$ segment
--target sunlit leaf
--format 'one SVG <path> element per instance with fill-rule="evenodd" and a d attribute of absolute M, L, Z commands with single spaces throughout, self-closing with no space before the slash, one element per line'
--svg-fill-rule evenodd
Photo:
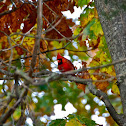
<path fill-rule="evenodd" d="M 112 85 L 112 92 L 113 92 L 120 95 L 119 89 L 116 83 Z"/>
<path fill-rule="evenodd" d="M 97 37 L 100 33 L 100 35 L 103 35 L 103 31 L 99 20 L 97 19 L 96 19 L 94 24 L 90 27 L 90 30 L 94 31 L 94 33 Z"/>
<path fill-rule="evenodd" d="M 83 7 L 83 6 L 88 4 L 90 1 L 91 0 L 78 0 L 78 6 Z"/>
<path fill-rule="evenodd" d="M 82 125 L 76 118 L 72 118 L 74 119 L 68 120 L 70 121 L 66 123 L 66 126 L 82 126 Z"/>

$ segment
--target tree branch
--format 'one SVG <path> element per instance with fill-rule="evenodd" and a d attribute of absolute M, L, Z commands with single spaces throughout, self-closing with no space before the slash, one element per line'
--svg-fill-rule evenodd
<path fill-rule="evenodd" d="M 123 122 L 122 124 L 123 121 L 123 117 L 124 119 L 123 115 L 119 114 L 121 115 L 118 114 L 110 102 L 110 101 L 106 93 L 102 92 L 101 90 L 97 90 L 92 83 L 88 83 L 87 86 L 88 84 L 88 88 L 90 92 L 94 95 L 98 97 L 104 102 L 107 109 L 114 120 L 119 126 L 123 126 Z"/>
<path fill-rule="evenodd" d="M 14 7 L 14 9 L 10 10 L 0 13 L 0 17 L 5 16 L 3 15 L 9 14 L 17 10 L 23 6 L 25 4 L 23 3 L 20 7 L 16 8 L 18 7 Z"/>
<path fill-rule="evenodd" d="M 42 0 L 38 0 L 37 5 L 38 9 L 37 7 L 37 37 L 41 37 L 42 27 L 42 22 L 43 24 L 42 19 L 42 9 L 43 1 Z M 33 54 L 32 58 L 29 72 L 29 76 L 31 77 L 36 63 L 37 53 L 38 55 L 40 44 L 40 38 L 36 38 L 34 47 Z"/>
<path fill-rule="evenodd" d="M 15 110 L 17 108 L 21 101 L 21 98 L 19 99 L 18 100 L 14 105 L 14 106 L 10 108 L 7 112 L 0 117 L 0 125 L 1 125 L 6 122 L 6 121 L 11 115 Z"/>
<path fill-rule="evenodd" d="M 10 117 L 12 113 L 14 113 L 15 110 L 19 105 L 24 98 L 25 100 L 25 98 L 27 94 L 28 89 L 25 88 L 22 92 L 21 96 L 19 98 L 15 104 L 14 103 L 13 107 L 8 110 L 5 114 L 1 116 L 0 121 L 0 125 L 1 125 L 6 122 L 6 120 Z M 37 15 L 37 36 L 40 37 L 41 37 L 42 25 L 42 0 L 38 0 L 37 6 L 38 4 Z M 40 43 L 40 39 L 38 39 L 40 38 L 36 39 L 34 48 L 33 53 L 33 55 L 31 63 L 29 72 L 29 76 L 31 77 L 36 63 L 37 54 L 39 49 Z M 29 81 L 26 81 L 24 82 L 27 87 L 29 85 Z M 23 105 L 25 104 L 23 103 L 22 103 Z"/>

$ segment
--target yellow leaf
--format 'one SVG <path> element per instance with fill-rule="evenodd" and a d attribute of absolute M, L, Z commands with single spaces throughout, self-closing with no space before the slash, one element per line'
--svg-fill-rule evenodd
<path fill-rule="evenodd" d="M 94 8 L 94 17 L 98 19 L 98 14 L 96 8 Z"/>
<path fill-rule="evenodd" d="M 20 118 L 21 114 L 21 110 L 20 109 L 16 109 L 16 110 L 13 115 L 13 117 L 16 121 L 17 120 Z"/>
<path fill-rule="evenodd" d="M 83 17 L 83 21 L 81 21 L 81 26 L 84 27 L 94 18 L 94 14 L 92 13 L 91 13 L 87 16 L 89 17 L 84 18 L 86 17 Z"/>
<path fill-rule="evenodd" d="M 68 122 L 67 122 L 65 126 L 82 126 L 84 125 L 80 124 L 78 120 L 74 118 L 72 119 Z"/>
<path fill-rule="evenodd" d="M 96 76 L 95 78 L 94 76 L 95 75 L 91 75 L 92 80 L 97 80 Z"/>
<path fill-rule="evenodd" d="M 118 87 L 116 83 L 115 82 L 112 86 L 112 92 L 120 95 L 120 93 Z"/>
<path fill-rule="evenodd" d="M 108 74 L 108 69 L 105 67 L 101 69 L 101 72 L 107 72 Z"/>
<path fill-rule="evenodd" d="M 106 59 L 106 53 L 102 52 L 100 55 L 100 63 L 103 63 Z"/>

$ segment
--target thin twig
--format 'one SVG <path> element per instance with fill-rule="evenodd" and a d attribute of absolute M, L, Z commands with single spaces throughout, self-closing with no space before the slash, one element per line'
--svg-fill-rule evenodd
<path fill-rule="evenodd" d="M 14 7 L 14 9 L 10 10 L 0 13 L 0 17 L 5 16 L 3 15 L 9 14 L 21 8 L 24 4 L 23 2 L 20 7 L 16 8 L 18 7 Z"/>

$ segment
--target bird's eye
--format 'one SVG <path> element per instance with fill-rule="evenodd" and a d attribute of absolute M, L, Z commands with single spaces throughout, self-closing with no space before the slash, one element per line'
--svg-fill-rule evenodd
<path fill-rule="evenodd" d="M 62 59 L 58 59 L 57 62 L 58 60 L 58 65 L 62 64 Z"/>

